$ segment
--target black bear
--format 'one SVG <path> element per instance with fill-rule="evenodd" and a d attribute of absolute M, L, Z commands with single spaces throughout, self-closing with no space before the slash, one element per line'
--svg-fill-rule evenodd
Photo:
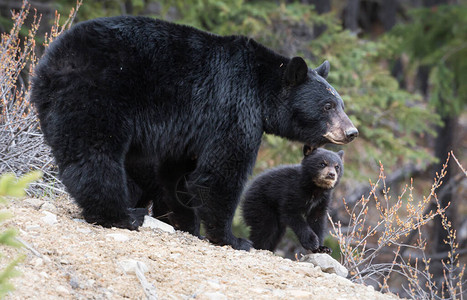
<path fill-rule="evenodd" d="M 219 36 L 190 27 L 144 17 L 121 16 L 97 19 L 79 23 L 63 34 L 50 45 L 35 70 L 30 97 L 37 109 L 46 142 L 51 146 L 63 184 L 82 209 L 85 220 L 105 226 L 137 229 L 143 219 L 147 204 L 152 202 L 156 215 L 168 213 L 170 222 L 178 229 L 198 235 L 201 220 L 206 228 L 206 237 L 215 244 L 229 244 L 238 249 L 249 249 L 249 242 L 235 237 L 231 231 L 231 222 L 244 184 L 254 165 L 263 132 L 310 144 L 315 147 L 328 143 L 344 144 L 353 140 L 359 133 L 345 113 L 342 99 L 325 79 L 329 71 L 328 61 L 315 69 L 309 69 L 302 57 L 286 58 L 245 36 Z M 180 198 L 179 187 L 186 195 Z"/>
<path fill-rule="evenodd" d="M 314 149 L 305 144 L 303 151 L 305 156 L 299 165 L 282 166 L 266 171 L 255 178 L 246 192 L 242 209 L 245 222 L 250 228 L 250 239 L 253 243 L 253 248 L 274 251 L 284 234 L 287 226 L 293 230 L 304 248 L 313 252 L 330 253 L 330 249 L 323 245 L 327 208 L 332 196 L 333 189 L 338 183 L 343 173 L 342 150 L 337 153 L 320 148 Z"/>

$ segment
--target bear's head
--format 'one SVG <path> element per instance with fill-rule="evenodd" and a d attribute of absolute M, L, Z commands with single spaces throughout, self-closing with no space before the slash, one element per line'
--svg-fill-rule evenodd
<path fill-rule="evenodd" d="M 313 147 L 319 147 L 327 143 L 340 144 L 345 144 L 350 142 L 358 136 L 358 131 L 344 111 L 344 104 L 342 99 L 335 89 L 326 81 L 330 68 L 330 64 L 326 61 L 315 69 L 309 69 L 303 59 L 299 57 L 293 57 L 285 67 L 282 82 L 281 101 L 284 106 L 282 110 L 287 110 L 285 117 L 288 122 L 282 121 L 282 124 L 287 124 L 287 128 L 284 128 L 284 135 L 289 138 L 311 145 Z"/>
<path fill-rule="evenodd" d="M 311 181 L 317 186 L 324 189 L 332 189 L 338 184 L 343 172 L 343 159 L 344 151 L 342 150 L 336 153 L 322 148 L 313 148 L 306 144 L 303 148 L 304 157 L 302 161 L 302 170 L 304 179 Z"/>

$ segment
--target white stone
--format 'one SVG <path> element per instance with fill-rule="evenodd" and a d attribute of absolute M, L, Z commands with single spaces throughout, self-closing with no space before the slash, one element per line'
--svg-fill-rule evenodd
<path fill-rule="evenodd" d="M 76 230 L 81 233 L 88 234 L 86 233 L 91 233 L 91 230 L 88 228 L 82 228 L 78 227 Z"/>
<path fill-rule="evenodd" d="M 139 269 L 143 274 L 147 272 L 148 271 L 148 267 L 143 262 L 131 259 L 126 259 L 128 260 L 123 260 L 118 263 L 125 273 L 131 274 L 132 273 L 136 273 L 136 270 Z"/>
<path fill-rule="evenodd" d="M 57 219 L 56 215 L 48 211 L 44 211 L 42 212 L 45 216 L 40 219 L 45 223 L 49 225 L 53 225 L 57 223 L 58 222 Z"/>
<path fill-rule="evenodd" d="M 315 266 L 319 266 L 322 271 L 326 273 L 336 274 L 345 278 L 348 274 L 348 270 L 338 262 L 329 255 L 322 253 L 313 253 L 315 254 L 310 254 L 303 256 L 300 260 L 301 262 L 305 262 L 313 264 Z"/>
<path fill-rule="evenodd" d="M 28 198 L 23 200 L 27 205 L 32 207 L 37 210 L 39 210 L 42 206 L 44 203 L 44 201 L 34 198 Z"/>
<path fill-rule="evenodd" d="M 175 232 L 175 230 L 172 226 L 154 218 L 147 215 L 144 218 L 144 222 L 142 226 L 143 227 L 145 227 L 153 229 L 159 229 L 166 232 L 173 233 Z"/>
<path fill-rule="evenodd" d="M 26 229 L 28 231 L 33 231 L 38 230 L 42 227 L 41 226 L 36 224 L 34 224 L 26 226 L 25 230 Z"/>
<path fill-rule="evenodd" d="M 49 202 L 45 202 L 40 208 L 42 210 L 48 211 L 56 213 L 57 211 L 57 207 L 53 204 Z"/>
<path fill-rule="evenodd" d="M 44 262 L 42 258 L 37 258 L 33 260 L 32 263 L 35 267 L 41 267 L 39 266 L 43 265 Z"/>
<path fill-rule="evenodd" d="M 223 294 L 219 292 L 208 292 L 203 294 L 206 298 L 206 299 L 215 300 L 223 300 L 228 298 Z"/>
<path fill-rule="evenodd" d="M 117 233 L 113 233 L 115 234 L 107 234 L 106 236 L 110 238 L 112 238 L 116 241 L 123 242 L 128 241 L 130 238 L 127 236 L 123 234 Z"/>
<path fill-rule="evenodd" d="M 217 290 L 221 289 L 222 287 L 223 286 L 216 281 L 210 280 L 207 281 L 207 282 L 210 288 Z"/>
<path fill-rule="evenodd" d="M 287 290 L 287 294 L 294 299 L 312 299 L 313 293 L 307 291 L 299 290 Z"/>
<path fill-rule="evenodd" d="M 61 285 L 59 285 L 56 289 L 56 291 L 62 293 L 66 294 L 70 294 L 70 291 L 65 287 Z"/>
<path fill-rule="evenodd" d="M 92 287 L 96 281 L 92 279 L 90 279 L 87 281 L 87 285 L 90 287 Z"/>

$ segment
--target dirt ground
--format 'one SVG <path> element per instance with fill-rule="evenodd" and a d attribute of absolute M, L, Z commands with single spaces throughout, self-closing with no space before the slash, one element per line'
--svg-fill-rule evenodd
<path fill-rule="evenodd" d="M 333 274 L 326 274 L 310 264 L 281 258 L 267 251 L 236 251 L 229 247 L 219 247 L 182 232 L 170 233 L 144 228 L 137 232 L 114 228 L 108 229 L 86 223 L 82 220 L 77 207 L 68 200 L 47 201 L 36 199 L 11 200 L 6 209 L 14 216 L 1 226 L 19 229 L 18 237 L 28 246 L 23 249 L 13 249 L 0 246 L 0 251 L 4 256 L 0 261 L 0 269 L 4 268 L 5 262 L 24 253 L 25 257 L 17 269 L 22 273 L 11 281 L 17 289 L 8 295 L 8 299 L 223 299 L 397 299 L 392 295 L 384 295 L 366 286 L 354 284 L 348 280 Z M 131 261 L 138 261 L 142 271 L 135 272 L 124 268 Z"/>

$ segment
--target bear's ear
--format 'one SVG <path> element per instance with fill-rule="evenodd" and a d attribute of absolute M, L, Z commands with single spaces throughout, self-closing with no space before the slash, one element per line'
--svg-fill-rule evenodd
<path fill-rule="evenodd" d="M 291 59 L 291 60 L 287 65 L 284 76 L 287 85 L 294 86 L 298 85 L 304 82 L 307 76 L 308 70 L 308 68 L 305 61 L 300 57 L 295 57 Z"/>
<path fill-rule="evenodd" d="M 343 161 L 344 152 L 345 151 L 341 150 L 337 153 L 338 155 L 341 159 Z"/>
<path fill-rule="evenodd" d="M 303 147 L 303 152 L 304 156 L 307 156 L 314 152 L 316 149 L 317 148 L 312 148 L 312 147 L 306 144 Z"/>
<path fill-rule="evenodd" d="M 326 79 L 328 76 L 330 69 L 330 63 L 326 60 L 318 67 L 314 69 L 320 76 Z"/>

